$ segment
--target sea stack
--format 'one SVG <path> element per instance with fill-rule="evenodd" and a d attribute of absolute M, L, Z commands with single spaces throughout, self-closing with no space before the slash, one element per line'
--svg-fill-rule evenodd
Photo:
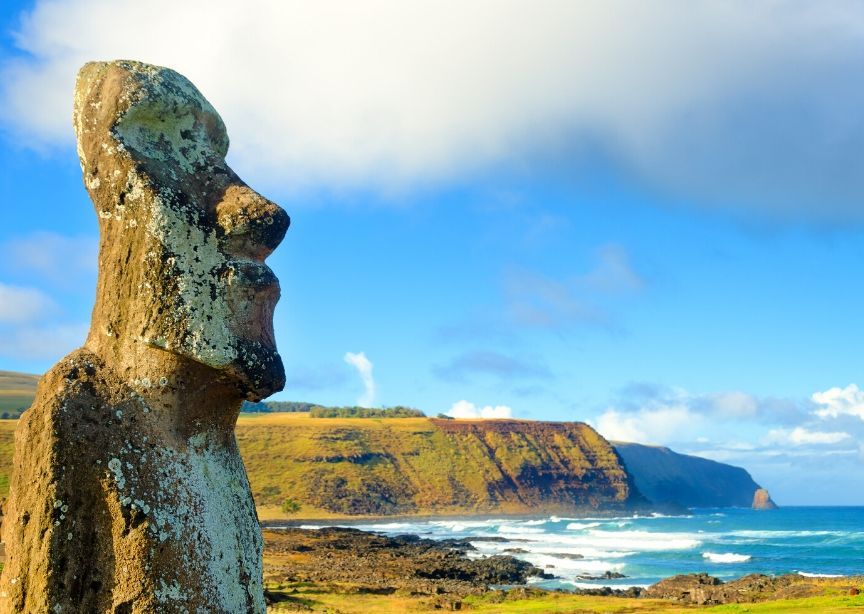
<path fill-rule="evenodd" d="M 759 510 L 768 510 L 777 509 L 777 505 L 771 498 L 768 489 L 760 488 L 755 491 L 752 505 L 752 509 Z"/>
<path fill-rule="evenodd" d="M 100 227 L 99 276 L 90 332 L 84 346 L 58 362 L 41 380 L 33 406 L 22 416 L 16 434 L 13 477 L 3 525 L 7 557 L 0 581 L 0 612 L 263 612 L 262 541 L 255 507 L 233 430 L 243 400 L 259 400 L 284 386 L 284 371 L 273 339 L 272 312 L 279 295 L 278 281 L 263 261 L 282 239 L 290 222 L 285 212 L 244 184 L 224 162 L 229 140 L 219 115 L 189 80 L 172 70 L 131 61 L 87 63 L 79 73 L 75 91 L 74 121 L 84 182 L 95 207 Z"/>

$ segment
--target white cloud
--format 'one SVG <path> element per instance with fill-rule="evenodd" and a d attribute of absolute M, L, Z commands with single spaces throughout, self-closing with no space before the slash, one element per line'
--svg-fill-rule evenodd
<path fill-rule="evenodd" d="M 70 98 L 75 72 L 84 61 L 126 57 L 174 67 L 192 79 L 223 115 L 230 130 L 237 169 L 272 184 L 388 189 L 456 179 L 501 163 L 547 168 L 550 156 L 570 161 L 595 145 L 637 175 L 689 199 L 746 209 L 754 206 L 810 217 L 862 216 L 860 196 L 864 183 L 857 154 L 864 142 L 864 128 L 857 119 L 864 97 L 860 79 L 864 14 L 855 0 L 826 3 L 796 0 L 753 3 L 709 1 L 684 3 L 550 0 L 539 5 L 530 1 L 412 2 L 373 0 L 364 3 L 201 0 L 37 0 L 15 39 L 29 56 L 8 61 L 3 70 L 3 113 L 8 127 L 45 142 L 71 141 Z"/>
<path fill-rule="evenodd" d="M 50 232 L 37 232 L 31 234 L 11 239 L 0 245 L 0 254 L 4 268 L 9 269 L 14 268 L 15 272 L 33 273 L 52 281 L 64 283 L 79 283 L 82 274 L 95 274 L 97 268 L 98 252 L 98 240 L 94 237 L 77 236 L 73 237 Z"/>
<path fill-rule="evenodd" d="M 460 400 L 454 404 L 446 414 L 454 418 L 469 419 L 475 419 L 479 418 L 488 419 L 508 419 L 512 417 L 512 408 L 503 405 L 493 406 L 488 405 L 480 407 L 466 400 Z"/>
<path fill-rule="evenodd" d="M 834 387 L 822 392 L 816 392 L 810 397 L 813 402 L 822 407 L 814 412 L 820 418 L 835 418 L 845 415 L 856 416 L 864 420 L 864 392 L 855 384 L 851 384 L 844 388 Z"/>
<path fill-rule="evenodd" d="M 830 432 L 812 431 L 802 427 L 796 427 L 792 430 L 776 429 L 770 431 L 767 437 L 767 442 L 777 444 L 789 443 L 795 445 L 833 445 L 851 439 L 851 435 L 845 432 Z"/>
<path fill-rule="evenodd" d="M 357 353 L 347 352 L 344 356 L 344 361 L 355 368 L 363 383 L 364 389 L 364 394 L 356 400 L 358 405 L 364 407 L 372 407 L 374 402 L 376 387 L 372 372 L 373 370 L 373 364 L 366 356 L 364 352 Z"/>
<path fill-rule="evenodd" d="M 63 324 L 59 325 L 31 326 L 17 327 L 10 331 L 4 331 L 0 336 L 0 355 L 20 360 L 29 359 L 41 360 L 46 359 L 55 361 L 82 345 L 86 338 L 89 328 L 89 324 Z"/>
<path fill-rule="evenodd" d="M 18 287 L 0 283 L 0 323 L 13 323 L 17 324 L 35 321 L 55 308 L 54 302 L 45 294 L 39 290 L 32 288 Z"/>
<path fill-rule="evenodd" d="M 648 444 L 664 444 L 676 439 L 682 439 L 685 431 L 703 422 L 701 416 L 693 413 L 685 405 L 640 409 L 635 412 L 621 412 L 613 408 L 608 409 L 593 421 L 588 421 L 596 430 L 607 439 Z"/>

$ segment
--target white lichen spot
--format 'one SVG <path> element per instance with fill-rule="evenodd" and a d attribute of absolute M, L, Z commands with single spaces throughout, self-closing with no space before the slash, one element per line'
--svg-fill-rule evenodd
<path fill-rule="evenodd" d="M 111 458 L 108 463 L 108 467 L 113 474 L 116 483 L 119 489 L 125 488 L 125 477 L 122 470 L 122 465 L 120 460 L 116 458 Z"/>
<path fill-rule="evenodd" d="M 157 601 L 161 603 L 166 603 L 170 601 L 179 601 L 185 599 L 185 594 L 181 587 L 177 581 L 173 581 L 169 584 L 166 584 L 164 580 L 160 579 L 159 585 L 156 589 L 155 593 Z"/>

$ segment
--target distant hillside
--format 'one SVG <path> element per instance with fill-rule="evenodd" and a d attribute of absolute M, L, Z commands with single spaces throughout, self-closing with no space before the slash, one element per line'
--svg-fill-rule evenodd
<path fill-rule="evenodd" d="M 14 418 L 19 416 L 22 411 L 29 407 L 35 396 L 36 386 L 41 376 L 5 371 L 0 371 L 0 418 Z"/>
<path fill-rule="evenodd" d="M 354 515 L 570 512 L 612 508 L 619 509 L 645 502 L 636 491 L 613 447 L 586 424 L 513 421 L 460 421 L 419 418 L 352 419 L 348 418 L 314 419 L 300 413 L 242 415 L 236 433 L 262 517 L 284 516 L 279 509 L 287 499 L 301 504 L 300 516 Z"/>
<path fill-rule="evenodd" d="M 638 489 L 652 502 L 677 504 L 686 507 L 750 507 L 755 492 L 759 487 L 745 469 L 694 456 L 676 453 L 668 448 L 621 442 L 612 442 L 633 477 Z"/>
<path fill-rule="evenodd" d="M 323 408 L 311 403 L 269 402 L 241 415 L 236 433 L 262 517 L 284 517 L 287 513 L 307 517 L 366 515 L 570 512 L 644 505 L 646 500 L 688 507 L 715 506 L 750 506 L 757 485 L 745 470 L 661 448 L 618 442 L 614 447 L 586 424 L 499 420 L 472 421 L 410 417 L 418 410 L 393 408 L 379 418 L 377 412 L 355 408 Z M 0 416 L 15 417 L 33 400 L 38 376 L 0 371 Z M 15 421 L 0 422 L 0 498 L 7 494 Z M 310 418 L 310 410 L 325 418 Z"/>

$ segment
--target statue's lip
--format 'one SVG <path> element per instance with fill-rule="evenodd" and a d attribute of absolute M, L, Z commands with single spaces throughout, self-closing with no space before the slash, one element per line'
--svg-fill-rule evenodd
<path fill-rule="evenodd" d="M 228 269 L 232 272 L 231 275 L 244 286 L 250 286 L 263 289 L 278 286 L 278 279 L 270 267 L 263 262 L 255 260 L 238 259 L 227 262 Z"/>

